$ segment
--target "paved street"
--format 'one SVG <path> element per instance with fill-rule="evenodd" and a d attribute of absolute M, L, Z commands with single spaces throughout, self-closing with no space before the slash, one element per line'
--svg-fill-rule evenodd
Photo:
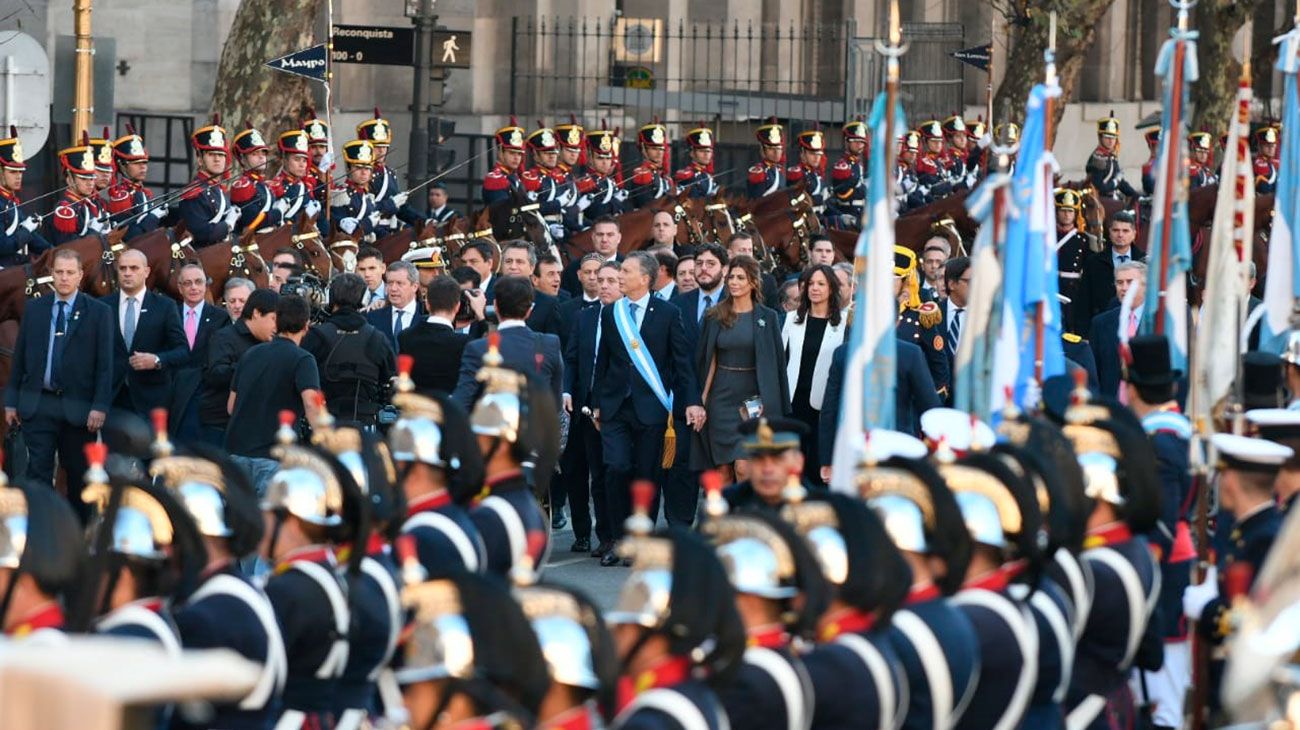
<path fill-rule="evenodd" d="M 552 552 L 543 575 L 545 579 L 567 586 L 582 590 L 605 611 L 611 610 L 630 568 L 623 567 L 601 567 L 597 558 L 591 558 L 589 552 L 579 553 L 568 552 L 574 538 L 571 528 L 567 527 L 552 534 Z"/>

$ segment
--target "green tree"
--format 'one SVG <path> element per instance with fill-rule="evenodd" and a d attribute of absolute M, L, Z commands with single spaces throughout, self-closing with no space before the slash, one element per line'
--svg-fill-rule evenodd
<path fill-rule="evenodd" d="M 1207 130 L 1215 134 L 1227 130 L 1235 98 L 1242 65 L 1232 51 L 1234 37 L 1265 0 L 1200 0 L 1193 13 L 1194 17 L 1191 27 L 1200 32 L 1197 44 L 1200 78 L 1191 88 L 1191 101 L 1194 111 L 1191 130 Z M 1252 74 L 1271 74 L 1270 58 L 1256 58 L 1252 67 Z M 1256 29 L 1256 34 L 1270 32 L 1269 28 Z"/>

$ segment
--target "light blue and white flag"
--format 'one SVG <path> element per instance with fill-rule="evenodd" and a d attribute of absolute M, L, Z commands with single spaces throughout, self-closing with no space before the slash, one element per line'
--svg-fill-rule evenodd
<path fill-rule="evenodd" d="M 869 125 L 873 131 L 872 149 L 878 152 L 870 157 L 867 197 L 863 223 L 855 252 L 856 286 L 853 321 L 847 341 L 840 417 L 833 455 L 831 487 L 839 492 L 854 492 L 853 474 L 864 451 L 866 431 L 873 428 L 895 429 L 896 355 L 895 333 L 898 311 L 893 279 L 895 231 L 895 213 L 890 189 L 893 171 L 886 168 L 887 151 L 895 141 L 886 139 L 886 95 L 882 93 L 875 99 Z M 900 104 L 895 103 L 893 128 L 900 133 L 907 128 Z"/>
<path fill-rule="evenodd" d="M 1003 294 L 1003 273 L 999 248 L 1004 244 L 1010 197 L 1010 176 L 1004 172 L 991 172 L 965 202 L 970 216 L 981 225 L 971 252 L 971 281 L 962 329 L 954 365 L 954 404 L 957 409 L 973 414 L 986 423 L 992 422 L 1005 400 L 1006 388 L 1014 386 L 1016 371 L 996 368 L 999 345 L 1009 345 L 1011 349 L 1002 359 L 1014 358 L 1016 329 L 1005 311 L 1006 303 Z"/>
<path fill-rule="evenodd" d="M 1146 261 L 1148 267 L 1140 330 L 1144 334 L 1163 333 L 1169 340 L 1171 367 L 1186 373 L 1188 356 L 1188 312 L 1186 279 L 1192 263 L 1189 228 L 1187 218 L 1188 166 L 1186 148 L 1186 121 L 1191 85 L 1198 77 L 1195 37 L 1197 33 L 1174 28 L 1157 58 L 1156 74 L 1165 78 L 1160 146 L 1153 172 L 1156 184 L 1151 208 L 1152 216 Z M 1182 112 L 1175 118 L 1175 103 Z M 1166 220 L 1166 206 L 1170 211 Z"/>
<path fill-rule="evenodd" d="M 1284 74 L 1283 137 L 1280 141 L 1280 159 L 1271 230 L 1264 302 L 1267 308 L 1267 324 L 1273 332 L 1284 332 L 1290 328 L 1290 316 L 1295 302 L 1300 296 L 1300 255 L 1295 248 L 1300 242 L 1296 234 L 1300 227 L 1300 159 L 1300 93 L 1296 76 L 1300 71 L 1300 27 L 1274 41 L 1280 44 L 1276 68 Z"/>

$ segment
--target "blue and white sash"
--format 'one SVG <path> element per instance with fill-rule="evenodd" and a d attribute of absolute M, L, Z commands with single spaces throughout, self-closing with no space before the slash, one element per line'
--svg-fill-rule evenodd
<path fill-rule="evenodd" d="M 671 414 L 673 409 L 673 395 L 667 391 L 656 364 L 647 349 L 642 346 L 635 320 L 631 312 L 628 299 L 624 297 L 613 304 L 613 317 L 616 328 L 628 352 L 632 364 L 654 393 L 664 408 Z"/>

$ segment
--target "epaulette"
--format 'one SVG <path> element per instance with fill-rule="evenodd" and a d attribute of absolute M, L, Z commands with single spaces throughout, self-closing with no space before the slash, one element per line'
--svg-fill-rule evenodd
<path fill-rule="evenodd" d="M 766 178 L 766 169 L 761 165 L 754 165 L 749 168 L 748 174 L 748 178 L 751 183 L 762 183 Z"/>
<path fill-rule="evenodd" d="M 343 207 L 351 204 L 351 193 L 346 187 L 336 186 L 332 188 L 330 195 L 330 205 L 333 207 Z"/>
<path fill-rule="evenodd" d="M 839 180 L 850 178 L 852 173 L 852 167 L 846 160 L 840 160 L 832 169 L 832 179 Z"/>
<path fill-rule="evenodd" d="M 520 176 L 522 184 L 526 190 L 535 191 L 541 187 L 542 177 L 531 171 L 524 171 Z"/>
<path fill-rule="evenodd" d="M 506 174 L 493 170 L 484 178 L 483 185 L 484 190 L 495 191 L 504 190 L 509 187 L 509 180 Z"/>
<path fill-rule="evenodd" d="M 76 212 L 71 205 L 65 202 L 60 204 L 54 209 L 53 224 L 56 230 L 66 233 L 76 232 L 78 229 Z"/>
<path fill-rule="evenodd" d="M 242 204 L 251 200 L 254 196 L 256 192 L 256 183 L 250 178 L 246 176 L 240 176 L 231 187 L 230 192 L 230 197 L 231 201 L 237 204 Z"/>
<path fill-rule="evenodd" d="M 106 207 L 111 213 L 115 214 L 124 212 L 131 208 L 132 195 L 132 191 L 120 184 L 109 189 L 109 195 Z"/>
<path fill-rule="evenodd" d="M 638 185 L 644 185 L 649 183 L 654 180 L 654 175 L 652 171 L 645 167 L 639 167 L 633 172 L 632 181 Z"/>
<path fill-rule="evenodd" d="M 266 181 L 267 187 L 275 198 L 283 197 L 286 189 L 282 178 L 277 177 Z"/>
<path fill-rule="evenodd" d="M 800 181 L 804 175 L 804 171 L 801 165 L 797 165 L 793 166 L 789 166 L 786 171 L 787 179 L 788 182 L 793 183 Z"/>
<path fill-rule="evenodd" d="M 206 186 L 192 184 L 192 186 L 185 189 L 181 196 L 181 200 L 192 200 L 196 199 L 206 191 Z"/>
<path fill-rule="evenodd" d="M 584 194 L 588 193 L 594 190 L 596 186 L 596 182 L 595 177 L 590 175 L 579 179 L 576 182 L 577 189 L 579 193 Z"/>
<path fill-rule="evenodd" d="M 934 301 L 928 301 L 922 303 L 917 309 L 919 322 L 923 327 L 930 328 L 937 326 L 942 322 L 943 315 L 942 311 Z"/>
<path fill-rule="evenodd" d="M 933 158 L 927 157 L 920 157 L 915 164 L 915 169 L 917 173 L 938 173 L 938 166 Z"/>
<path fill-rule="evenodd" d="M 1066 342 L 1073 344 L 1078 344 L 1083 341 L 1083 338 L 1079 335 L 1072 333 L 1067 332 L 1062 334 L 1062 339 Z"/>
<path fill-rule="evenodd" d="M 673 176 L 675 180 L 683 182 L 689 181 L 695 177 L 695 171 L 693 167 L 688 166 L 686 167 L 682 167 L 675 171 Z"/>

